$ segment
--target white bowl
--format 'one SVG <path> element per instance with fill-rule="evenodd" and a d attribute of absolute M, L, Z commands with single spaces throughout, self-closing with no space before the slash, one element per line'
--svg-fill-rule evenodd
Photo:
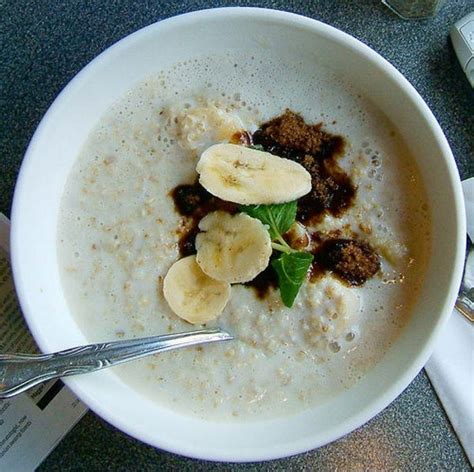
<path fill-rule="evenodd" d="M 26 320 L 40 348 L 48 352 L 88 343 L 69 310 L 62 292 L 56 249 L 56 231 L 60 200 L 69 171 L 86 137 L 100 115 L 137 81 L 174 63 L 201 53 L 271 46 L 298 53 L 314 51 L 314 61 L 331 59 L 333 68 L 341 74 L 349 74 L 354 86 L 371 99 L 396 123 L 401 134 L 416 158 L 427 188 L 432 211 L 433 247 L 426 280 L 409 324 L 380 363 L 359 382 L 327 403 L 297 415 L 268 421 L 237 423 L 217 423 L 184 416 L 167 409 L 142 396 L 119 379 L 112 370 L 66 379 L 66 383 L 92 410 L 123 431 L 149 444 L 187 456 L 213 460 L 250 461 L 273 459 L 306 451 L 328 443 L 350 432 L 370 419 L 395 399 L 412 380 L 428 359 L 436 338 L 452 310 L 461 277 L 465 239 L 464 209 L 458 172 L 446 139 L 427 105 L 399 72 L 371 49 L 350 36 L 320 22 L 292 14 L 268 10 L 244 8 L 230 8 L 196 12 L 159 22 L 134 33 L 108 49 L 81 71 L 57 98 L 43 119 L 30 144 L 22 165 L 16 188 L 12 213 L 12 262 L 17 291 Z"/>

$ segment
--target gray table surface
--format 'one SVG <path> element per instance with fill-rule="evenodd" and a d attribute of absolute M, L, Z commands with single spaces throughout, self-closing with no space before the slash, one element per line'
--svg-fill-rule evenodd
<path fill-rule="evenodd" d="M 373 48 L 398 68 L 416 88 L 437 117 L 451 145 L 462 178 L 474 176 L 474 94 L 460 68 L 448 37 L 449 28 L 456 21 L 474 9 L 473 0 L 447 0 L 435 19 L 419 22 L 403 22 L 375 0 L 263 1 L 256 2 L 202 1 L 179 2 L 126 0 L 118 1 L 0 0 L 0 211 L 9 215 L 15 181 L 25 149 L 37 125 L 55 97 L 76 73 L 100 52 L 129 33 L 154 22 L 184 12 L 219 6 L 257 6 L 291 11 L 320 20 L 351 34 Z M 388 470 L 470 470 L 468 461 L 425 373 L 422 371 L 400 397 L 370 422 L 351 434 L 325 447 L 287 459 L 258 464 L 226 465 L 188 459 L 155 449 L 127 436 L 91 413 L 87 414 L 62 441 L 40 467 L 40 471 L 71 470 L 153 470 L 160 469 L 201 470 L 358 470 L 365 469 Z"/>

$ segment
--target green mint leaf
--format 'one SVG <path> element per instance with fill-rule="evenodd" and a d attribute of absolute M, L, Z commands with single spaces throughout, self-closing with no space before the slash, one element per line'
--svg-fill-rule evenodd
<path fill-rule="evenodd" d="M 259 219 L 263 223 L 269 226 L 269 230 L 272 240 L 277 239 L 281 239 L 281 235 L 288 231 L 290 227 L 294 222 L 296 218 L 297 204 L 296 200 L 288 203 L 269 205 L 249 205 L 240 207 L 241 211 L 255 218 Z"/>
<path fill-rule="evenodd" d="M 312 254 L 305 252 L 296 252 L 288 254 L 286 253 L 281 254 L 279 258 L 272 261 L 271 265 L 277 273 L 278 277 L 280 293 L 283 302 L 287 307 L 291 308 L 302 284 L 305 281 L 308 270 L 313 260 Z"/>
<path fill-rule="evenodd" d="M 260 151 L 264 151 L 264 149 L 262 145 L 258 144 L 254 145 L 248 145 L 248 149 L 249 148 Z"/>

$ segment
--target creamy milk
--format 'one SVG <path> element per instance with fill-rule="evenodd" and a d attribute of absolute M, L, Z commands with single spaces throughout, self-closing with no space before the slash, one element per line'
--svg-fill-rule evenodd
<path fill-rule="evenodd" d="M 226 139 L 235 128 L 256 129 L 261 122 L 282 113 L 286 107 L 301 113 L 308 122 L 323 121 L 327 130 L 345 136 L 349 144 L 340 163 L 358 186 L 357 203 L 340 219 L 327 216 L 316 228 L 321 231 L 345 228 L 369 242 L 382 257 L 382 273 L 359 288 L 348 288 L 329 275 L 302 288 L 292 309 L 283 306 L 277 290 L 261 301 L 250 287 L 233 285 L 231 298 L 222 316 L 207 326 L 221 326 L 235 335 L 236 341 L 164 353 L 115 368 L 115 373 L 142 393 L 185 413 L 218 420 L 274 417 L 293 413 L 323 402 L 356 382 L 384 356 L 406 323 L 423 279 L 430 238 L 426 199 L 420 176 L 395 127 L 377 108 L 328 71 L 318 69 L 312 63 L 280 62 L 269 55 L 208 57 L 182 63 L 137 85 L 98 120 L 71 172 L 63 197 L 58 232 L 58 248 L 64 289 L 71 311 L 90 342 L 139 337 L 196 329 L 173 314 L 163 297 L 162 280 L 168 269 L 179 257 L 177 244 L 181 220 L 168 193 L 177 185 L 195 181 L 195 166 L 201 151 L 211 144 Z"/>

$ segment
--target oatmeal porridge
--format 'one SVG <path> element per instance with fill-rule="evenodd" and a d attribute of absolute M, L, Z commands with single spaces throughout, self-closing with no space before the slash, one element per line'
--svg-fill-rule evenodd
<path fill-rule="evenodd" d="M 115 368 L 117 375 L 147 396 L 184 413 L 217 420 L 275 417 L 294 413 L 321 403 L 355 383 L 381 359 L 406 324 L 421 286 L 430 245 L 429 215 L 422 180 L 396 128 L 375 106 L 329 72 L 317 71 L 304 63 L 281 64 L 268 57 L 246 56 L 237 60 L 222 56 L 202 58 L 177 65 L 137 85 L 98 120 L 72 170 L 63 196 L 58 232 L 58 248 L 65 296 L 80 328 L 91 342 L 182 332 L 197 328 L 175 315 L 165 299 L 162 282 L 171 266 L 180 258 L 194 254 L 199 221 L 211 211 L 238 214 L 239 206 L 209 195 L 197 182 L 196 164 L 205 150 L 218 143 L 258 146 L 271 153 L 298 161 L 312 176 L 312 191 L 298 200 L 297 222 L 285 236 L 285 241 L 313 255 L 313 262 L 291 308 L 282 303 L 277 281 L 270 266 L 249 282 L 233 284 L 223 313 L 205 326 L 222 328 L 235 335 L 235 341 L 168 352 Z M 300 129 L 307 129 L 306 140 L 299 136 Z"/>

